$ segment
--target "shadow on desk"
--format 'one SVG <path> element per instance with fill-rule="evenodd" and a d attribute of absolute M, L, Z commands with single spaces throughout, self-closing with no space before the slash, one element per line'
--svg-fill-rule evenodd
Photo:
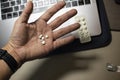
<path fill-rule="evenodd" d="M 69 54 L 69 57 L 68 55 L 60 56 L 53 56 L 45 61 L 42 65 L 40 65 L 33 75 L 31 77 L 30 76 L 28 80 L 56 80 L 60 79 L 60 78 L 68 73 L 75 71 L 80 71 L 78 70 L 82 71 L 89 70 L 90 68 L 89 64 L 90 64 L 91 61 L 99 59 L 100 58 L 96 58 L 98 57 L 94 55 L 90 56 L 82 56 L 80 57 L 72 55 L 74 54 Z"/>

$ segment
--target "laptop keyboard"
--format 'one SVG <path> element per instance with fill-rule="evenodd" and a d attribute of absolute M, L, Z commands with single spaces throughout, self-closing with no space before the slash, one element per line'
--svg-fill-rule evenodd
<path fill-rule="evenodd" d="M 25 7 L 25 6 L 27 2 L 27 0 L 1 0 L 0 4 L 1 2 L 1 14 L 2 20 L 13 18 L 20 16 L 20 15 Z M 33 9 L 33 13 L 36 13 L 41 12 L 45 10 L 50 6 L 58 2 L 59 1 L 61 0 L 33 0 L 34 8 Z M 64 0 L 66 1 L 66 5 L 65 8 L 73 7 L 78 6 L 86 5 L 91 3 L 90 0 Z"/>

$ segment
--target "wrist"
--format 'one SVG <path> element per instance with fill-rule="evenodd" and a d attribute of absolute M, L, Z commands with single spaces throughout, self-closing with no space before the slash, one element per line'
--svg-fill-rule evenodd
<path fill-rule="evenodd" d="M 17 62 L 18 63 L 18 67 L 20 67 L 22 64 L 22 60 L 17 53 L 16 49 L 12 48 L 8 43 L 7 45 L 2 48 L 2 49 L 7 51 Z"/>

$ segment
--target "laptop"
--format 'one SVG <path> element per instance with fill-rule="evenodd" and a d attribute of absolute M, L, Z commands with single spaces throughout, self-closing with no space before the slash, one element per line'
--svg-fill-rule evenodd
<path fill-rule="evenodd" d="M 76 15 L 69 20 L 62 24 L 59 28 L 61 28 L 65 26 L 69 25 L 77 21 L 78 21 L 78 19 L 82 18 L 82 19 L 87 22 L 86 23 L 82 23 L 86 25 L 87 23 L 87 29 L 91 37 L 92 36 L 97 36 L 101 34 L 101 27 L 100 23 L 98 10 L 97 5 L 97 4 L 96 0 L 65 0 L 66 4 L 66 6 L 61 10 L 56 13 L 49 21 L 49 22 L 56 18 L 58 16 L 64 13 L 69 10 L 74 8 L 75 9 L 78 11 L 77 15 Z M 0 48 L 4 46 L 7 42 L 8 41 L 14 25 L 14 23 L 18 17 L 19 17 L 26 5 L 27 1 L 28 0 L 1 0 L 0 3 Z M 40 15 L 42 15 L 46 10 L 59 1 L 61 0 L 33 0 L 34 8 L 32 15 L 30 17 L 29 22 L 28 20 L 29 23 L 34 21 L 40 17 Z M 72 34 L 79 38 L 77 31 L 76 29 L 76 31 L 69 33 Z M 76 19 L 77 17 L 77 20 Z"/>

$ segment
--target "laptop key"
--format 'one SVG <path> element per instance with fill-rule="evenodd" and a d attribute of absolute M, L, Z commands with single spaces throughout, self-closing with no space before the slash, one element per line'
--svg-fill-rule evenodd
<path fill-rule="evenodd" d="M 38 3 L 38 7 L 42 7 L 43 5 L 43 1 L 39 1 Z"/>
<path fill-rule="evenodd" d="M 19 6 L 15 6 L 14 9 L 14 11 L 19 11 Z"/>
<path fill-rule="evenodd" d="M 6 19 L 6 14 L 2 15 L 2 18 L 3 20 Z"/>
<path fill-rule="evenodd" d="M 49 5 L 50 4 L 49 1 L 45 0 L 43 1 L 43 5 Z"/>
<path fill-rule="evenodd" d="M 12 1 L 11 4 L 11 6 L 14 6 L 15 5 L 15 1 Z"/>
<path fill-rule="evenodd" d="M 36 8 L 33 10 L 33 13 L 37 13 L 42 12 L 48 8 L 47 5 L 46 7 L 42 7 Z"/>
<path fill-rule="evenodd" d="M 50 3 L 53 4 L 57 2 L 56 0 L 50 0 Z"/>
<path fill-rule="evenodd" d="M 22 11 L 19 11 L 19 17 L 22 13 Z"/>
<path fill-rule="evenodd" d="M 34 8 L 36 8 L 38 4 L 35 2 L 33 4 Z"/>
<path fill-rule="evenodd" d="M 8 13 L 7 16 L 8 20 L 10 18 L 12 18 L 12 14 L 10 13 Z"/>
<path fill-rule="evenodd" d="M 10 6 L 9 3 L 10 2 L 5 2 L 7 3 L 1 3 L 1 8 L 5 8 Z"/>
<path fill-rule="evenodd" d="M 90 4 L 90 0 L 85 0 L 85 4 Z"/>
<path fill-rule="evenodd" d="M 13 15 L 13 17 L 18 17 L 18 13 L 16 12 L 14 12 Z"/>
<path fill-rule="evenodd" d="M 27 3 L 27 0 L 23 0 L 23 3 Z"/>
<path fill-rule="evenodd" d="M 1 0 L 1 2 L 7 2 L 9 0 Z"/>
<path fill-rule="evenodd" d="M 77 1 L 72 1 L 72 6 L 78 6 Z"/>
<path fill-rule="evenodd" d="M 13 10 L 13 8 L 11 7 L 7 8 L 1 10 L 2 14 L 6 13 L 14 11 Z"/>
<path fill-rule="evenodd" d="M 72 2 L 66 2 L 66 8 L 68 8 L 72 6 L 71 3 Z"/>
<path fill-rule="evenodd" d="M 80 5 L 84 5 L 84 1 L 82 0 L 78 0 L 78 4 Z"/>
<path fill-rule="evenodd" d="M 21 0 L 17 0 L 16 2 L 18 6 L 19 5 L 21 4 Z"/>
<path fill-rule="evenodd" d="M 22 10 L 26 7 L 24 5 L 20 5 L 20 10 Z"/>

